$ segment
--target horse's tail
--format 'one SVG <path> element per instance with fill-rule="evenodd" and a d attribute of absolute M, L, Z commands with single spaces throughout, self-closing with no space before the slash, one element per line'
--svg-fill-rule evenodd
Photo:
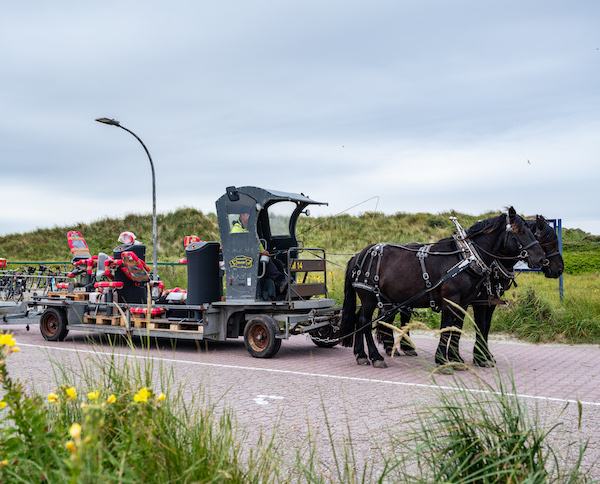
<path fill-rule="evenodd" d="M 357 315 L 356 314 L 356 294 L 353 286 L 352 285 L 352 271 L 355 257 L 353 257 L 348 264 L 346 272 L 344 288 L 344 300 L 342 310 L 342 318 L 340 326 L 340 341 L 343 347 L 351 347 L 353 344 L 353 333 L 356 328 Z"/>

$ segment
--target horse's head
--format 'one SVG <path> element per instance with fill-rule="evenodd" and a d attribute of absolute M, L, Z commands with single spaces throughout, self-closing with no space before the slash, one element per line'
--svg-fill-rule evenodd
<path fill-rule="evenodd" d="M 539 268 L 548 265 L 548 261 L 544 252 L 539 242 L 525 222 L 523 218 L 516 213 L 515 209 L 511 205 L 506 216 L 506 231 L 503 250 L 506 255 L 515 255 L 518 260 L 525 260 L 530 268 Z"/>
<path fill-rule="evenodd" d="M 514 265 L 520 260 L 524 260 L 532 268 L 539 268 L 547 264 L 544 252 L 532 232 L 525 223 L 524 219 L 517 214 L 513 207 L 509 207 L 508 213 L 493 218 L 478 222 L 467 231 L 467 236 L 473 240 L 477 239 L 477 245 L 487 258 L 497 259 L 507 266 Z"/>
<path fill-rule="evenodd" d="M 558 278 L 564 272 L 564 262 L 559 247 L 558 238 L 553 228 L 547 222 L 543 216 L 537 215 L 535 220 L 526 220 L 525 222 L 540 244 L 545 253 L 548 263 L 542 266 L 542 271 L 547 278 Z"/>

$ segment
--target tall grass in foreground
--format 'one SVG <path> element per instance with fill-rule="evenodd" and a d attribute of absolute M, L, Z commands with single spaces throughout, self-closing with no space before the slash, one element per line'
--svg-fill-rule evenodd
<path fill-rule="evenodd" d="M 21 383 L 12 380 L 6 366 L 6 358 L 17 349 L 12 335 L 0 335 L 0 371 L 3 394 L 0 427 L 0 482 L 70 482 L 74 483 L 111 482 L 136 483 L 199 482 L 265 482 L 272 466 L 268 451 L 256 458 L 254 454 L 265 450 L 261 445 L 242 459 L 241 448 L 244 437 L 236 427 L 231 412 L 226 411 L 217 416 L 213 408 L 198 401 L 194 393 L 185 394 L 183 385 L 176 385 L 172 374 L 158 369 L 161 391 L 153 388 L 154 369 L 151 360 L 120 361 L 115 355 L 109 358 L 93 357 L 82 370 L 78 377 L 84 381 L 80 386 L 57 382 L 57 389 L 46 397 L 37 394 L 29 395 Z M 58 377 L 68 377 L 70 372 L 61 367 Z"/>
<path fill-rule="evenodd" d="M 183 382 L 178 382 L 173 372 L 147 358 L 127 358 L 117 355 L 97 355 L 81 361 L 81 368 L 69 369 L 58 365 L 57 390 L 46 396 L 28 393 L 22 384 L 13 380 L 7 370 L 6 359 L 17 350 L 12 334 L 0 334 L 0 372 L 2 392 L 0 403 L 0 482 L 52 482 L 89 483 L 93 482 L 154 483 L 186 482 L 267 483 L 309 482 L 315 483 L 422 482 L 482 483 L 547 482 L 589 482 L 580 467 L 586 447 L 577 443 L 568 444 L 575 449 L 570 463 L 558 456 L 549 437 L 558 430 L 559 423 L 546 427 L 516 395 L 513 381 L 507 386 L 499 378 L 495 385 L 482 384 L 479 391 L 437 389 L 438 405 L 417 407 L 418 417 L 410 423 L 412 430 L 390 429 L 390 443 L 384 442 L 369 455 L 360 455 L 353 444 L 349 423 L 343 441 L 328 420 L 326 404 L 322 404 L 330 445 L 327 450 L 332 457 L 326 465 L 322 460 L 323 451 L 309 431 L 301 445 L 290 448 L 289 443 L 259 436 L 251 448 L 244 431 L 237 427 L 234 414 L 227 410 L 218 412 L 203 399 L 201 388 L 191 389 Z"/>
<path fill-rule="evenodd" d="M 407 461 L 416 463 L 417 470 L 408 482 L 423 483 L 539 483 L 572 483 L 591 482 L 591 478 L 581 471 L 581 464 L 587 445 L 579 443 L 567 443 L 567 452 L 562 454 L 553 449 L 551 442 L 555 434 L 560 433 L 561 422 L 546 425 L 538 418 L 537 408 L 532 414 L 526 401 L 517 396 L 517 390 L 511 376 L 507 380 L 496 373 L 495 385 L 480 381 L 480 387 L 475 391 L 464 389 L 453 391 L 438 391 L 439 404 L 425 408 L 419 414 L 412 432 L 407 437 L 407 441 L 412 443 L 413 449 Z M 403 447 L 406 441 L 400 440 L 396 445 Z M 559 414 L 559 418 L 565 413 L 568 403 Z M 455 380 L 456 386 L 460 388 L 460 382 Z"/>

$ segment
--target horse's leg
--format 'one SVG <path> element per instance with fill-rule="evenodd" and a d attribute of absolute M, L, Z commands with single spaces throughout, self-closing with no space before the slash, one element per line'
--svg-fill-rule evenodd
<path fill-rule="evenodd" d="M 461 333 L 457 331 L 453 331 L 449 333 L 448 356 L 449 361 L 454 362 L 460 363 L 464 363 L 464 359 L 460 356 L 459 349 L 459 345 Z M 462 318 L 456 318 L 459 319 L 455 322 L 459 322 L 459 325 L 455 324 L 459 329 L 462 329 Z"/>
<path fill-rule="evenodd" d="M 356 329 L 356 333 L 354 336 L 354 352 L 356 359 L 358 365 L 370 365 L 370 361 L 365 352 L 364 345 L 364 340 L 366 333 L 370 334 L 372 327 L 370 323 L 374 309 L 369 303 L 363 300 L 363 304 L 361 310 L 360 309 Z"/>
<path fill-rule="evenodd" d="M 438 345 L 435 355 L 435 361 L 437 365 L 443 365 L 448 363 L 447 349 L 448 345 L 449 337 L 449 331 L 443 331 L 440 335 L 440 339 Z M 451 322 L 453 316 L 448 307 L 442 309 L 441 320 L 441 330 L 451 326 Z"/>
<path fill-rule="evenodd" d="M 488 339 L 492 316 L 496 306 L 481 305 L 477 305 L 473 306 L 474 314 L 474 319 L 477 331 L 476 336 L 476 340 L 473 353 L 474 353 L 474 363 L 479 366 L 484 367 L 495 367 L 495 361 L 489 349 Z"/>
<path fill-rule="evenodd" d="M 465 363 L 458 351 L 458 346 L 460 333 L 452 331 L 443 331 L 440 336 L 440 340 L 436 351 L 435 360 L 436 364 L 443 365 L 452 362 Z M 458 312 L 458 310 L 447 306 L 442 309 L 441 330 L 454 326 L 461 329 L 464 315 Z"/>
<path fill-rule="evenodd" d="M 394 342 L 394 334 L 393 330 L 385 326 L 377 324 L 376 329 L 377 340 L 382 343 L 385 350 L 388 356 L 392 356 L 391 354 Z M 389 324 L 393 324 L 394 316 L 392 315 L 381 320 Z M 398 351 L 394 356 L 399 356 Z M 381 309 L 378 315 L 381 316 Z"/>
<path fill-rule="evenodd" d="M 400 341 L 400 347 L 403 352 L 408 356 L 417 356 L 417 353 L 414 347 L 404 338 Z M 402 328 L 410 322 L 411 314 L 410 310 L 405 312 L 401 312 L 401 326 Z M 406 336 L 410 335 L 410 331 L 407 331 Z"/>
<path fill-rule="evenodd" d="M 385 363 L 384 359 L 380 354 L 377 349 L 373 336 L 372 331 L 372 325 L 368 324 L 364 329 L 364 336 L 367 345 L 369 357 L 373 364 L 374 368 L 387 368 L 387 364 Z"/>

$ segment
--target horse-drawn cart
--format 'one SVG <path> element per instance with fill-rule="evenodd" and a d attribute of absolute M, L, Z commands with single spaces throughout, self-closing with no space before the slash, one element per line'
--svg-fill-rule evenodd
<path fill-rule="evenodd" d="M 40 321 L 40 328 L 45 340 L 62 341 L 70 330 L 108 334 L 163 338 L 221 341 L 242 336 L 251 356 L 267 358 L 278 353 L 282 340 L 298 334 L 306 334 L 320 347 L 336 346 L 341 310 L 329 296 L 324 249 L 303 247 L 297 240 L 295 223 L 309 205 L 322 204 L 300 194 L 271 191 L 255 187 L 230 188 L 216 203 L 221 242 L 205 242 L 195 239 L 186 246 L 188 287 L 186 292 L 163 291 L 160 282 L 152 280 L 145 262 L 145 247 L 140 244 L 121 245 L 114 249 L 112 257 L 102 254 L 90 256 L 83 238 L 72 236 L 73 265 L 83 269 L 78 279 L 62 286 L 60 291 L 35 298 L 28 304 L 44 308 Z M 279 268 L 282 279 L 273 281 L 273 265 Z"/>

